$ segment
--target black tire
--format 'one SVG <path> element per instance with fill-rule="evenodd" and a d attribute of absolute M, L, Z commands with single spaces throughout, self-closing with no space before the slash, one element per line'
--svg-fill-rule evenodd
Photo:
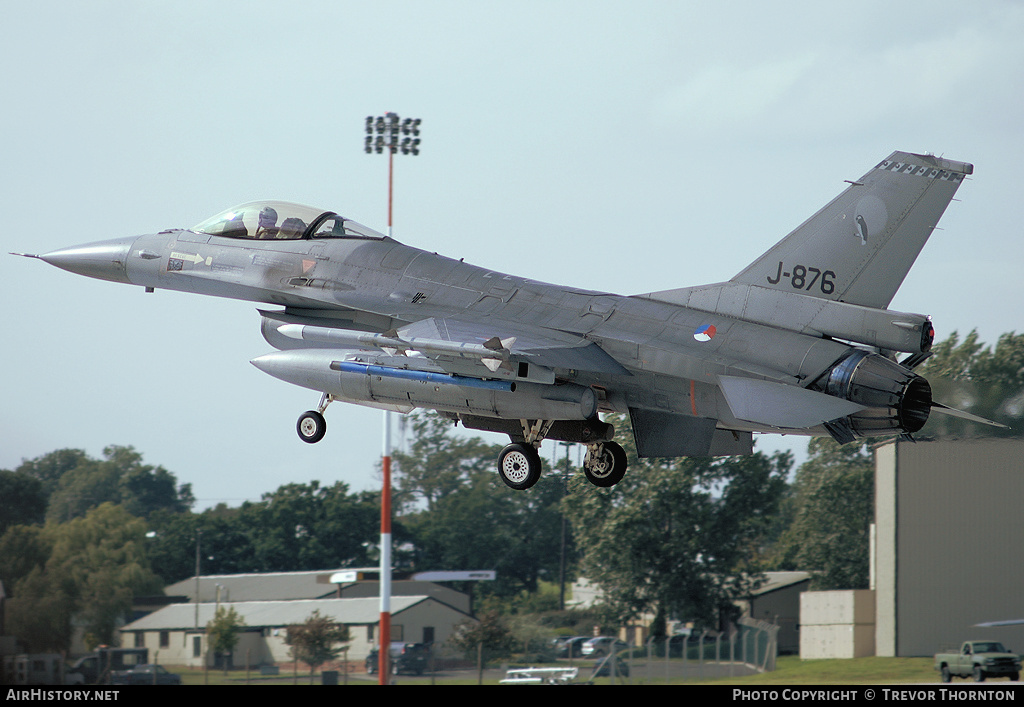
<path fill-rule="evenodd" d="M 974 682 L 984 682 L 986 677 L 983 669 L 979 665 L 975 665 L 972 673 Z"/>
<path fill-rule="evenodd" d="M 300 416 L 297 423 L 296 429 L 299 436 L 302 441 L 312 444 L 322 440 L 326 433 L 326 421 L 321 413 L 314 411 L 307 411 Z"/>
<path fill-rule="evenodd" d="M 537 450 L 531 445 L 520 443 L 513 443 L 506 446 L 499 455 L 498 462 L 498 472 L 503 482 L 512 489 L 523 490 L 530 488 L 539 480 L 541 473 L 541 462 Z"/>
<path fill-rule="evenodd" d="M 943 665 L 940 670 L 941 680 L 944 683 L 950 683 L 952 678 L 951 674 L 947 665 Z"/>
<path fill-rule="evenodd" d="M 628 462 L 624 449 L 618 443 L 611 441 L 599 445 L 598 458 L 584 464 L 584 473 L 588 481 L 592 484 L 599 487 L 610 487 L 615 485 L 623 478 L 627 468 Z"/>

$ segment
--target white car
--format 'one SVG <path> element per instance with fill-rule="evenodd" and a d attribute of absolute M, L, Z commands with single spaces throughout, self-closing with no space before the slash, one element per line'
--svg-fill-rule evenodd
<path fill-rule="evenodd" d="M 585 656 L 596 657 L 608 655 L 613 650 L 618 651 L 628 648 L 627 643 L 610 636 L 601 636 L 590 639 L 583 644 L 582 653 Z"/>

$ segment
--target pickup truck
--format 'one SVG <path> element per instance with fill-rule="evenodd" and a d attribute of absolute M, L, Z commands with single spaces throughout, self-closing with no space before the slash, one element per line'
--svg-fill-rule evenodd
<path fill-rule="evenodd" d="M 988 677 L 1007 677 L 1012 681 L 1019 681 L 1021 666 L 1020 656 L 1010 652 L 998 641 L 969 641 L 964 643 L 958 653 L 939 653 L 935 655 L 935 667 L 940 673 L 943 682 L 950 682 L 953 676 L 966 677 L 971 676 L 975 682 L 982 682 Z"/>

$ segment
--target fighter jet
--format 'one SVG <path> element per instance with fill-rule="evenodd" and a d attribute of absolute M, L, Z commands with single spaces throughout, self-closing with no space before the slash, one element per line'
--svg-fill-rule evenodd
<path fill-rule="evenodd" d="M 753 432 L 830 436 L 841 443 L 882 435 L 910 436 L 920 430 L 933 410 L 983 421 L 933 402 L 929 383 L 913 369 L 928 357 L 935 333 L 929 316 L 888 310 L 888 305 L 972 165 L 928 155 L 893 152 L 728 282 L 628 296 L 563 287 L 486 269 L 406 245 L 332 211 L 283 202 L 253 202 L 229 209 L 193 227 L 77 246 L 32 257 L 81 275 L 154 289 L 169 289 L 277 305 L 261 311 L 263 336 L 276 351 L 253 359 L 251 364 L 274 377 L 322 393 L 318 407 L 301 415 L 296 428 L 302 441 L 316 443 L 326 434 L 325 409 L 335 400 L 406 413 L 418 408 L 434 409 L 468 428 L 508 434 L 511 443 L 500 452 L 497 471 L 512 489 L 529 489 L 541 476 L 540 445 L 545 438 L 587 445 L 583 472 L 593 484 L 608 488 L 623 478 L 628 458 L 601 413 L 628 414 L 640 457 L 717 456 L 753 453 Z"/>

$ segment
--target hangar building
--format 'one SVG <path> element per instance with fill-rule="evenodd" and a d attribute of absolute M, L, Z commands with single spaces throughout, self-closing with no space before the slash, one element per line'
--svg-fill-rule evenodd
<path fill-rule="evenodd" d="M 1012 651 L 1024 652 L 1024 624 L 978 628 L 979 623 L 1024 619 L 1024 439 L 989 439 L 968 441 L 892 442 L 876 449 L 875 528 L 873 579 L 876 606 L 875 654 L 879 656 L 928 656 L 969 639 L 1001 640 Z"/>

